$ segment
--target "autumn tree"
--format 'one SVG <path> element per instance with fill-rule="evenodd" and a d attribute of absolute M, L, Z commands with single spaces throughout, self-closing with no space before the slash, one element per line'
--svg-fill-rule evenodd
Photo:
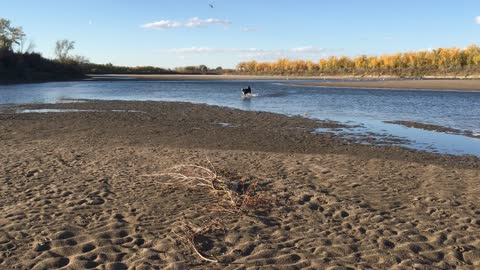
<path fill-rule="evenodd" d="M 361 55 L 353 58 L 344 56 L 332 56 L 320 59 L 315 63 L 311 61 L 298 60 L 280 59 L 274 62 L 259 62 L 253 61 L 238 63 L 237 70 L 249 73 L 261 74 L 330 75 L 350 74 L 383 75 L 410 76 L 421 77 L 428 73 L 432 74 L 439 73 L 447 74 L 448 72 L 456 74 L 460 72 L 468 73 L 476 70 L 480 73 L 480 47 L 476 45 L 472 45 L 464 49 L 454 48 L 441 48 L 430 50 L 424 50 L 390 54 L 384 54 L 380 56 L 372 55 L 371 56 Z"/>
<path fill-rule="evenodd" d="M 480 47 L 476 45 L 471 45 L 465 49 L 465 51 L 466 65 L 470 67 L 480 65 Z"/>

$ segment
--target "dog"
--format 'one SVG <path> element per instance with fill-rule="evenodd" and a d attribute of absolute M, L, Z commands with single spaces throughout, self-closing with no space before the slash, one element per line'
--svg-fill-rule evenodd
<path fill-rule="evenodd" d="M 248 95 L 246 94 L 250 94 L 252 93 L 251 88 L 249 85 L 247 88 L 242 88 L 241 90 L 244 96 Z"/>

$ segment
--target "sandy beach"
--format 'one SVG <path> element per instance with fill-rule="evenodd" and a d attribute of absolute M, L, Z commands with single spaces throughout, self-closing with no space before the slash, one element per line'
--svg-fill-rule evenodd
<path fill-rule="evenodd" d="M 462 157 L 419 152 L 402 148 L 359 145 L 329 134 L 316 134 L 311 131 L 319 127 L 336 127 L 337 123 L 316 121 L 303 118 L 185 103 L 91 101 L 87 102 L 3 107 L 0 117 L 0 269 L 328 269 L 480 269 L 480 159 L 473 157 Z M 15 113 L 24 109 L 73 109 L 81 111 L 59 113 Z"/>
<path fill-rule="evenodd" d="M 364 81 L 334 82 L 314 82 L 296 83 L 293 85 L 319 86 L 326 87 L 338 87 L 371 88 L 400 89 L 404 89 L 408 90 L 415 89 L 438 90 L 453 90 L 476 91 L 480 91 L 480 80 L 463 80 L 447 79 L 437 80 L 431 79 L 433 80 L 396 80 L 374 81 Z"/>

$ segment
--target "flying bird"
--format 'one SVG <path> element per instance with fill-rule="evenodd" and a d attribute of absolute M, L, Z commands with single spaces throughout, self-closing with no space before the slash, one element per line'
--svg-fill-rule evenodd
<path fill-rule="evenodd" d="M 213 3 L 211 3 L 208 5 L 212 8 L 214 8 Z"/>

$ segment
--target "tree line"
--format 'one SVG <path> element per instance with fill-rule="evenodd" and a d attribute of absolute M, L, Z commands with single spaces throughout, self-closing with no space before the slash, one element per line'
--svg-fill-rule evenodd
<path fill-rule="evenodd" d="M 167 69 L 151 66 L 138 66 L 134 67 L 124 66 L 117 66 L 110 63 L 104 64 L 84 63 L 82 65 L 86 73 L 91 74 L 221 74 L 226 71 L 221 67 L 214 68 L 210 68 L 205 65 L 192 66 L 178 67 L 174 69 Z"/>
<path fill-rule="evenodd" d="M 101 64 L 91 63 L 88 58 L 78 55 L 73 55 L 72 52 L 75 48 L 75 41 L 64 39 L 56 41 L 54 49 L 55 59 L 48 59 L 44 57 L 39 53 L 35 51 L 35 43 L 31 40 L 27 46 L 26 35 L 21 27 L 13 26 L 9 20 L 0 18 L 0 82 L 8 82 L 6 83 L 58 80 L 67 80 L 84 78 L 86 74 L 165 74 L 188 73 L 211 73 L 212 70 L 203 65 L 180 68 L 173 70 L 150 66 L 139 66 L 135 67 L 121 66 L 117 66 L 110 63 L 106 64 Z"/>
<path fill-rule="evenodd" d="M 9 20 L 0 18 L 0 82 L 22 82 L 37 81 L 60 80 L 70 80 L 84 77 L 84 73 L 80 64 L 89 60 L 80 56 L 75 56 L 71 57 L 69 53 L 74 47 L 74 42 L 66 40 L 57 42 L 55 50 L 57 57 L 56 59 L 45 59 L 40 53 L 34 52 L 35 46 L 34 42 L 30 41 L 29 45 L 25 46 L 27 42 L 26 35 L 21 27 L 12 26 Z"/>
<path fill-rule="evenodd" d="M 274 62 L 260 62 L 254 61 L 242 62 L 237 65 L 236 71 L 240 73 L 271 75 L 309 75 L 313 76 L 344 75 L 364 76 L 368 75 L 375 76 L 389 75 L 403 77 L 422 77 L 428 75 L 462 75 L 466 76 L 480 73 L 480 47 L 476 45 L 471 45 L 464 49 L 454 48 L 440 48 L 436 49 L 392 54 L 387 54 L 379 56 L 369 56 L 363 55 L 356 57 L 349 57 L 343 56 L 339 57 L 333 56 L 325 59 L 321 59 L 316 62 L 310 61 L 298 60 L 280 59 Z"/>
<path fill-rule="evenodd" d="M 35 51 L 35 44 L 33 41 L 27 42 L 26 35 L 21 27 L 13 26 L 9 20 L 0 18 L 0 82 L 22 82 L 37 81 L 60 80 L 68 80 L 80 78 L 84 78 L 86 74 L 218 74 L 222 72 L 222 68 L 211 69 L 204 65 L 180 67 L 173 70 L 150 66 L 139 66 L 135 67 L 123 66 L 117 66 L 110 63 L 104 64 L 91 63 L 87 57 L 71 54 L 76 45 L 74 41 L 64 39 L 56 41 L 54 49 L 55 59 L 50 59 L 44 58 L 41 54 Z"/>

